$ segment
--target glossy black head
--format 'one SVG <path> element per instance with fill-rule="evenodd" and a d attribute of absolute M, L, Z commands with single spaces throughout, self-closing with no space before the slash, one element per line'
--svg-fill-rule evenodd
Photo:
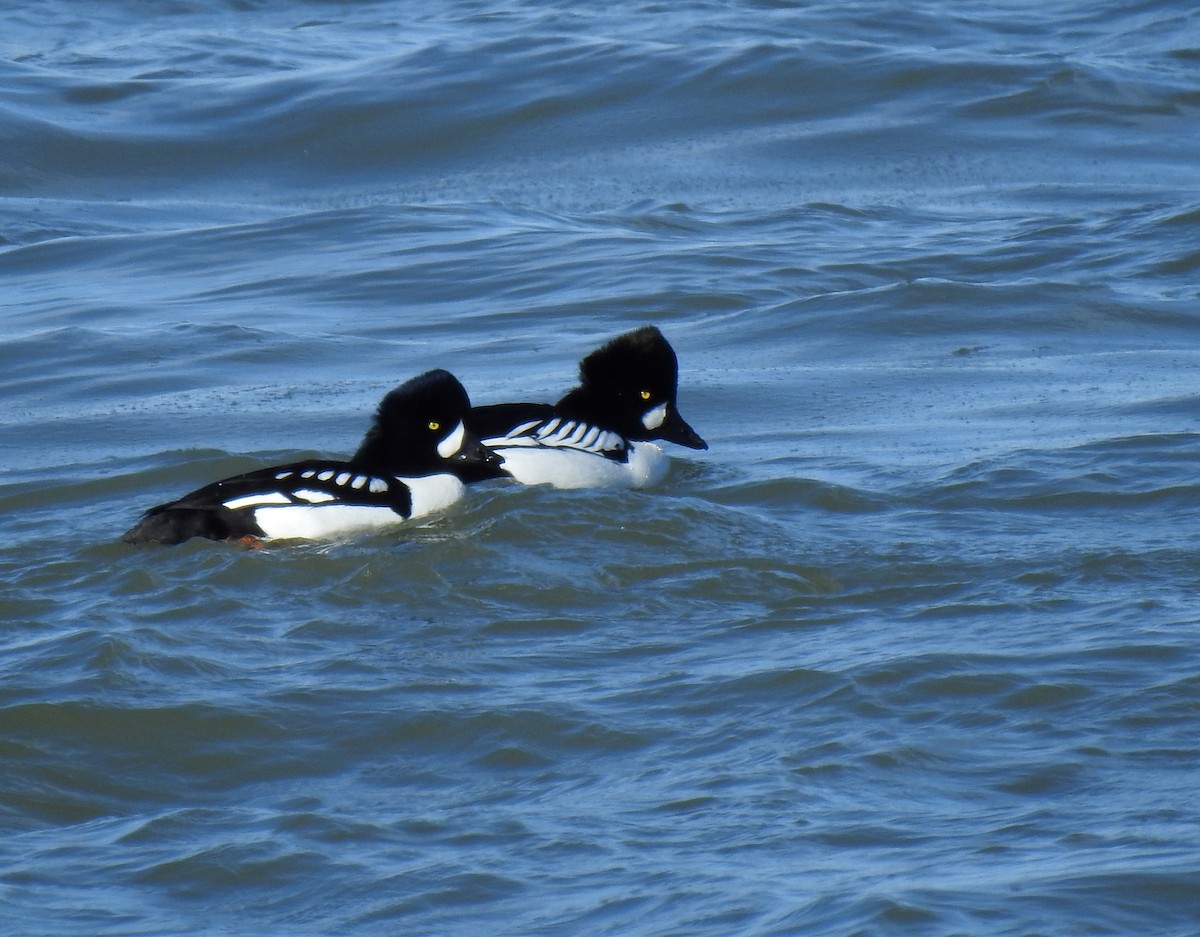
<path fill-rule="evenodd" d="M 398 475 L 419 475 L 443 472 L 472 472 L 481 468 L 499 466 L 501 458 L 483 446 L 463 424 L 471 405 L 468 396 L 458 379 L 441 369 L 427 372 L 410 380 L 389 392 L 380 403 L 372 425 L 351 461 L 354 467 Z"/>
<path fill-rule="evenodd" d="M 679 414 L 676 403 L 678 368 L 675 352 L 656 326 L 647 326 L 619 336 L 585 357 L 580 364 L 580 387 L 573 389 L 556 405 L 564 415 L 593 422 L 633 440 L 661 439 L 695 449 L 707 449 L 707 444 Z"/>

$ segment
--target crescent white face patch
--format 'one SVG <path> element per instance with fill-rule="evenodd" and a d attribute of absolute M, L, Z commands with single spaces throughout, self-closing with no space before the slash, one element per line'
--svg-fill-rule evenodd
<path fill-rule="evenodd" d="M 438 443 L 437 448 L 439 455 L 443 458 L 449 458 L 461 449 L 465 435 L 465 429 L 461 420 L 452 431 Z"/>
<path fill-rule="evenodd" d="M 647 411 L 642 417 L 641 421 L 647 430 L 652 430 L 657 429 L 662 426 L 666 418 L 668 404 L 664 402 Z"/>

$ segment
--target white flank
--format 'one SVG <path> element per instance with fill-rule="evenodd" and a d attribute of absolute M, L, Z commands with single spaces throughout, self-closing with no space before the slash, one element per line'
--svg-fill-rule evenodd
<path fill-rule="evenodd" d="M 255 520 L 269 539 L 331 539 L 391 527 L 403 522 L 404 518 L 385 506 L 334 504 L 294 505 L 284 507 L 261 507 L 254 512 Z"/>
<path fill-rule="evenodd" d="M 614 488 L 640 488 L 655 484 L 665 476 L 669 462 L 662 449 L 650 442 L 630 443 L 628 462 L 617 462 L 600 455 L 576 449 L 560 448 L 499 447 L 495 450 L 504 457 L 503 467 L 518 481 L 527 485 L 549 484 L 564 489 L 599 487 Z"/>
<path fill-rule="evenodd" d="M 261 505 L 253 512 L 255 520 L 268 539 L 299 539 L 320 540 L 335 539 L 396 526 L 407 519 L 386 506 L 346 504 L 339 502 L 334 494 L 313 489 L 299 489 L 294 494 L 309 504 L 298 504 L 289 501 L 278 492 L 238 499 L 229 506 Z M 407 486 L 411 494 L 412 508 L 411 517 L 418 517 L 444 510 L 462 497 L 466 486 L 450 473 L 424 477 L 395 479 L 389 482 L 381 478 L 363 476 L 355 477 L 352 486 L 360 477 L 372 492 L 381 493 L 401 484 Z"/>
<path fill-rule="evenodd" d="M 255 505 L 286 504 L 292 503 L 288 496 L 280 492 L 262 492 L 236 498 L 223 502 L 224 507 L 233 510 Z"/>
<path fill-rule="evenodd" d="M 647 430 L 652 430 L 657 429 L 662 426 L 666 418 L 668 404 L 664 402 L 651 409 L 644 414 L 642 418 L 642 423 Z"/>
<path fill-rule="evenodd" d="M 437 446 L 437 451 L 442 458 L 449 458 L 461 449 L 465 435 L 465 428 L 461 420 L 457 425 Z"/>

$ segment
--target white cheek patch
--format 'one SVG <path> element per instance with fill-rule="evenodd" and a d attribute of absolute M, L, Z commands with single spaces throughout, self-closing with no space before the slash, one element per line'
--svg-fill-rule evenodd
<path fill-rule="evenodd" d="M 644 427 L 648 430 L 655 430 L 662 426 L 666 418 L 668 404 L 664 402 L 649 410 L 643 415 L 641 420 Z"/>
<path fill-rule="evenodd" d="M 460 421 L 453 431 L 438 443 L 437 448 L 438 454 L 443 458 L 448 459 L 461 449 L 465 435 L 465 429 L 463 423 Z"/>

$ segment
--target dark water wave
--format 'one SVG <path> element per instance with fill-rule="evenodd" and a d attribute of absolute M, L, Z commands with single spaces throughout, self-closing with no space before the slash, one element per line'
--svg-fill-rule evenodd
<path fill-rule="evenodd" d="M 593 178 L 595 201 L 606 201 L 618 184 L 613 171 L 648 150 L 678 163 L 679 175 L 666 176 L 647 160 L 628 184 L 645 189 L 692 175 L 717 183 L 744 204 L 764 183 L 782 185 L 794 177 L 796 159 L 837 185 L 871 185 L 872 158 L 850 169 L 838 155 L 849 145 L 910 167 L 888 186 L 917 175 L 944 188 L 990 183 L 1134 182 L 1120 167 L 1121 128 L 1182 118 L 1200 103 L 1178 55 L 1138 29 L 1139 10 L 1080 25 L 1079 39 L 1092 58 L 1067 56 L 1047 48 L 973 48 L 977 25 L 954 17 L 900 16 L 880 37 L 851 11 L 854 38 L 809 38 L 812 12 L 779 10 L 758 24 L 732 8 L 670 40 L 638 35 L 637 26 L 656 21 L 648 9 L 636 7 L 621 28 L 602 17 L 536 25 L 512 16 L 474 25 L 452 6 L 405 28 L 392 22 L 351 56 L 352 23 L 276 22 L 215 45 L 210 33 L 177 34 L 190 47 L 157 50 L 183 67 L 137 71 L 136 44 L 86 64 L 60 53 L 8 64 L 9 88 L 0 129 L 10 141 L 9 192 L 90 196 L 99 185 L 110 197 L 200 186 L 246 192 L 248 185 L 275 191 L 322 187 L 331 176 L 346 190 L 387 185 L 445 200 L 462 169 L 531 195 L 525 176 L 533 163 L 546 188 L 564 185 L 564 173 Z M 1087 144 L 1095 160 L 1088 179 L 1068 178 L 1043 156 L 1057 147 L 1052 136 L 1031 157 L 1028 135 L 1039 127 L 1071 126 L 1059 139 L 1063 158 Z M 1164 133 L 1158 173 L 1193 174 L 1188 136 Z M 1153 58 L 1134 60 L 1119 44 L 1133 37 Z M 329 36 L 324 57 L 314 59 L 312 42 Z M 1130 36 L 1117 38 L 1121 23 L 1130 23 Z M 907 32 L 918 45 L 895 44 Z M 718 31 L 737 23 L 733 37 Z"/>
<path fill-rule="evenodd" d="M 984 507 L 1051 511 L 1057 507 L 1070 511 L 1145 508 L 1176 511 L 1194 506 L 1200 493 L 1196 485 L 1181 482 L 1180 467 L 1194 461 L 1198 439 L 1191 432 L 1169 436 L 1137 437 L 1102 441 L 1057 453 L 1031 453 L 1021 466 L 1010 456 L 1003 466 L 973 465 L 957 471 L 935 492 L 921 492 L 921 497 L 942 508 Z"/>

